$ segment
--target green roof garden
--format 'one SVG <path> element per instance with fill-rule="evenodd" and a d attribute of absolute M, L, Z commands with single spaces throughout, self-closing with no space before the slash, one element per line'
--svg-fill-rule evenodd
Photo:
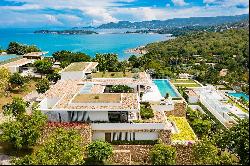
<path fill-rule="evenodd" d="M 82 71 L 90 64 L 87 62 L 78 62 L 70 64 L 67 68 L 65 68 L 64 72 L 69 72 L 78 71 Z"/>

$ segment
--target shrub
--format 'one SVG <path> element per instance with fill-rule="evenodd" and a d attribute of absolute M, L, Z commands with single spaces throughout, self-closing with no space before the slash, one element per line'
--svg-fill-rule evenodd
<path fill-rule="evenodd" d="M 133 92 L 133 88 L 130 87 L 126 85 L 114 85 L 110 87 L 110 92 L 115 93 L 129 93 Z"/>
<path fill-rule="evenodd" d="M 154 113 L 152 109 L 151 108 L 147 108 L 141 107 L 140 112 L 140 114 L 142 119 L 146 119 L 153 118 L 154 117 Z"/>
<path fill-rule="evenodd" d="M 70 130 L 66 130 L 62 128 L 58 128 L 45 140 L 44 144 L 41 145 L 37 151 L 35 151 L 31 154 L 19 159 L 14 159 L 12 162 L 16 165 L 80 165 L 84 164 L 84 149 L 82 145 L 82 140 L 81 136 L 77 131 L 72 129 Z"/>
<path fill-rule="evenodd" d="M 87 146 L 88 156 L 88 158 L 91 160 L 99 162 L 102 162 L 112 155 L 113 151 L 112 145 L 106 142 L 100 141 L 95 141 L 91 143 Z"/>
<path fill-rule="evenodd" d="M 130 71 L 133 73 L 139 73 L 140 71 L 140 69 L 138 68 L 134 68 Z"/>
<path fill-rule="evenodd" d="M 11 75 L 9 81 L 13 90 L 15 88 L 18 87 L 22 87 L 25 83 L 25 78 L 18 73 L 13 73 L 15 74 Z"/>
<path fill-rule="evenodd" d="M 95 98 L 93 99 L 97 99 L 101 98 L 97 95 L 93 97 Z"/>
<path fill-rule="evenodd" d="M 115 73 L 111 73 L 112 78 L 114 75 L 115 77 Z"/>
<path fill-rule="evenodd" d="M 137 73 L 133 75 L 132 78 L 135 79 L 139 79 L 140 78 L 139 73 L 138 75 Z"/>
<path fill-rule="evenodd" d="M 50 85 L 49 81 L 47 80 L 49 79 L 43 79 L 39 81 L 36 85 L 36 89 L 38 93 L 44 93 L 49 89 Z"/>
<path fill-rule="evenodd" d="M 156 144 L 153 148 L 150 153 L 151 160 L 154 166 L 155 165 L 174 165 L 176 162 L 176 149 L 173 147 L 168 145 L 160 144 Z"/>

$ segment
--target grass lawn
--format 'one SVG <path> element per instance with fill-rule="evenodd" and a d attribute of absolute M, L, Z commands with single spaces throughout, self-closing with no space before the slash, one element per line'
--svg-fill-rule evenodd
<path fill-rule="evenodd" d="M 176 87 L 180 86 L 181 87 L 202 87 L 200 85 L 196 83 L 192 84 L 191 82 L 191 84 L 187 83 L 188 84 L 175 83 L 174 86 Z"/>
<path fill-rule="evenodd" d="M 136 73 L 126 72 L 125 76 L 123 73 L 124 72 L 105 72 L 105 74 L 102 72 L 96 72 L 98 73 L 93 73 L 91 74 L 93 78 L 117 78 L 130 77 L 130 78 Z"/>
<path fill-rule="evenodd" d="M 173 134 L 172 133 L 171 138 L 172 140 L 189 141 L 194 141 L 196 140 L 196 136 L 189 124 L 186 118 L 184 117 L 177 117 L 171 116 L 167 118 L 169 119 L 175 123 L 179 131 L 179 133 Z"/>
<path fill-rule="evenodd" d="M 236 103 L 230 99 L 229 98 L 228 103 L 230 103 L 242 110 L 244 112 L 249 113 L 248 110 L 247 110 L 237 103 Z"/>
<path fill-rule="evenodd" d="M 90 63 L 82 62 L 75 62 L 77 63 L 73 63 L 68 66 L 64 71 L 66 72 L 79 71 L 83 71 L 89 64 Z"/>
<path fill-rule="evenodd" d="M 81 95 L 77 95 L 73 100 L 73 102 L 78 103 L 89 103 L 87 102 L 92 103 L 119 103 L 121 100 L 121 94 L 79 94 Z"/>
<path fill-rule="evenodd" d="M 197 83 L 193 80 L 189 79 L 173 79 L 175 80 L 170 80 L 170 82 L 175 84 L 176 83 L 195 83 L 195 84 Z"/>
<path fill-rule="evenodd" d="M 23 97 L 27 95 L 29 93 L 36 89 L 35 85 L 36 83 L 36 81 L 35 80 L 31 80 L 30 82 L 25 85 L 21 91 L 10 91 L 8 96 L 1 96 L 0 99 L 0 111 L 2 111 L 2 106 L 6 104 L 11 102 L 13 97 Z"/>

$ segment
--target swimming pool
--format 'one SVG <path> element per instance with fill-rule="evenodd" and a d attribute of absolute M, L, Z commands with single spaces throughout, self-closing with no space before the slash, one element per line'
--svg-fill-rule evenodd
<path fill-rule="evenodd" d="M 158 88 L 163 98 L 164 97 L 166 96 L 166 93 L 170 93 L 169 94 L 172 98 L 176 98 L 180 97 L 174 89 L 173 89 L 168 80 L 164 79 L 157 79 L 153 80 L 154 83 Z"/>
<path fill-rule="evenodd" d="M 228 93 L 228 95 L 234 97 L 238 99 L 240 99 L 240 97 L 242 97 L 248 101 L 249 101 L 249 95 L 244 94 L 246 93 L 241 92 L 238 92 L 234 93 Z"/>
<path fill-rule="evenodd" d="M 0 55 L 0 62 L 5 61 L 10 59 L 15 58 L 18 56 L 16 55 Z"/>

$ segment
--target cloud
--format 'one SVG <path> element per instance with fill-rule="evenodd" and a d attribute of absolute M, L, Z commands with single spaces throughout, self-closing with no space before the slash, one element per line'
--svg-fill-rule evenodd
<path fill-rule="evenodd" d="M 189 3 L 187 3 L 183 0 L 172 0 L 172 2 L 173 2 L 175 6 L 184 6 L 188 4 Z"/>
<path fill-rule="evenodd" d="M 232 7 L 243 6 L 247 8 L 248 6 L 249 8 L 249 0 L 203 0 L 203 3 L 208 4 L 216 5 L 224 7 Z"/>
<path fill-rule="evenodd" d="M 30 27 L 47 26 L 83 26 L 90 25 L 90 23 L 97 25 L 109 22 L 116 22 L 120 20 L 136 21 L 151 20 L 164 20 L 174 18 L 181 18 L 205 16 L 212 16 L 233 15 L 249 13 L 249 2 L 246 0 L 203 0 L 203 4 L 198 6 L 193 6 L 191 1 L 189 0 L 188 3 L 183 0 L 171 0 L 174 4 L 174 6 L 168 4 L 160 6 L 154 4 L 142 7 L 140 4 L 145 4 L 143 0 L 39 0 L 4 0 L 13 3 L 2 6 L 0 4 L 0 13 L 1 27 L 21 26 L 25 27 L 30 26 Z"/>

